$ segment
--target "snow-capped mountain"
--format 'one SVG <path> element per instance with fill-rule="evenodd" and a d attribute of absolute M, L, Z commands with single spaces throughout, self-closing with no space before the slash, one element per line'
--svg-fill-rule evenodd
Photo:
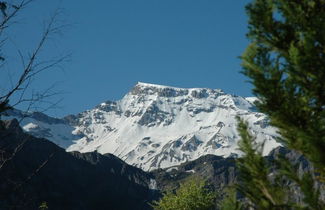
<path fill-rule="evenodd" d="M 62 119 L 55 119 L 39 113 L 33 113 L 22 119 L 21 124 L 26 131 L 38 137 L 44 137 L 50 140 L 69 151 L 77 151 L 84 152 L 97 151 L 102 154 L 111 153 L 131 164 L 146 170 L 169 167 L 187 161 L 196 159 L 203 155 L 212 154 L 226 157 L 238 154 L 237 143 L 239 139 L 236 127 L 236 116 L 240 116 L 249 123 L 251 132 L 255 135 L 258 142 L 265 142 L 264 155 L 268 154 L 270 150 L 278 146 L 275 140 L 276 131 L 273 127 L 269 126 L 265 115 L 256 111 L 253 104 L 254 98 L 245 98 L 228 94 L 218 89 L 196 88 L 179 88 L 143 83 L 139 83 L 120 100 L 115 102 L 109 101 L 103 103 L 90 110 L 81 113 L 77 115 L 70 115 Z M 15 116 L 22 116 L 21 112 L 13 111 L 8 115 Z"/>

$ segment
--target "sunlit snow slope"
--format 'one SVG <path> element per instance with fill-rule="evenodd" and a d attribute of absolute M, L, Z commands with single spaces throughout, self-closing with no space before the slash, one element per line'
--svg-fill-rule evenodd
<path fill-rule="evenodd" d="M 226 156 L 239 154 L 237 149 L 238 135 L 236 128 L 236 116 L 240 116 L 249 123 L 251 131 L 257 138 L 258 143 L 266 140 L 264 154 L 280 144 L 275 142 L 276 131 L 273 127 L 269 126 L 265 115 L 257 112 L 253 104 L 254 99 L 226 94 L 221 90 L 216 90 L 204 88 L 178 88 L 142 83 L 138 83 L 133 89 L 120 100 L 115 102 L 108 101 L 99 105 L 93 109 L 74 115 L 67 116 L 63 119 L 55 119 L 43 116 L 40 120 L 32 116 L 24 118 L 21 123 L 25 130 L 37 136 L 45 137 L 70 151 L 88 152 L 96 150 L 101 153 L 111 153 L 131 164 L 149 170 L 177 165 L 188 160 L 193 160 L 205 154 L 212 154 Z"/>

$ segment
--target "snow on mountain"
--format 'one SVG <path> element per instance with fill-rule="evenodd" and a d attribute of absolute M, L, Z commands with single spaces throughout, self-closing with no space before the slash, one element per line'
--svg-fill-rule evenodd
<path fill-rule="evenodd" d="M 80 133 L 81 134 L 74 134 L 75 127 L 71 126 L 67 120 L 50 117 L 42 113 L 36 112 L 29 112 L 25 113 L 15 109 L 7 111 L 5 115 L 0 117 L 2 120 L 6 120 L 14 118 L 18 119 L 22 128 L 27 132 L 31 134 L 36 137 L 45 138 L 55 143 L 59 146 L 65 148 L 69 147 L 76 140 L 78 140 L 84 136 Z"/>
<path fill-rule="evenodd" d="M 143 83 L 139 83 L 120 100 L 115 102 L 109 101 L 102 103 L 94 108 L 76 115 L 71 115 L 61 119 L 52 118 L 45 115 L 32 113 L 26 116 L 21 122 L 22 127 L 28 132 L 39 137 L 45 137 L 70 151 L 77 151 L 84 152 L 97 151 L 102 154 L 111 153 L 131 164 L 147 170 L 168 167 L 199 158 L 200 156 L 208 154 L 220 155 L 225 157 L 240 154 L 237 149 L 238 135 L 236 128 L 236 116 L 240 116 L 249 123 L 251 132 L 255 135 L 257 143 L 265 141 L 264 155 L 268 154 L 270 150 L 280 145 L 274 140 L 277 134 L 275 129 L 269 125 L 265 115 L 257 112 L 253 103 L 256 99 L 251 97 L 247 98 L 227 94 L 218 89 L 196 88 L 179 88 Z"/>

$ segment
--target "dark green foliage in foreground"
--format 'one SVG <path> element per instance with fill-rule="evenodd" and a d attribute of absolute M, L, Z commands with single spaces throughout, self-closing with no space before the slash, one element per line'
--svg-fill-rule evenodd
<path fill-rule="evenodd" d="M 251 41 L 242 58 L 243 73 L 250 78 L 254 87 L 253 92 L 259 99 L 257 106 L 261 112 L 266 113 L 270 118 L 271 124 L 278 128 L 282 137 L 280 141 L 289 148 L 300 152 L 313 163 L 320 175 L 320 179 L 324 181 L 325 173 L 325 54 L 325 0 L 255 0 L 246 7 L 249 18 L 249 30 L 248 37 Z"/>
<path fill-rule="evenodd" d="M 39 205 L 39 210 L 47 210 L 48 208 L 47 202 L 42 202 L 40 206 Z"/>
<path fill-rule="evenodd" d="M 259 209 L 325 209 L 324 204 L 320 202 L 319 195 L 324 186 L 325 174 L 325 55 L 325 0 L 255 0 L 246 7 L 249 18 L 249 30 L 248 37 L 251 42 L 242 57 L 243 73 L 250 78 L 251 82 L 254 86 L 253 92 L 259 99 L 256 104 L 259 110 L 269 116 L 271 124 L 279 129 L 281 136 L 278 140 L 290 149 L 297 151 L 304 155 L 315 167 L 315 174 L 309 173 L 297 174 L 297 166 L 292 165 L 289 161 L 282 157 L 277 158 L 274 162 L 278 168 L 278 173 L 271 179 L 268 175 L 271 171 L 261 157 L 260 150 L 253 143 L 253 138 L 249 135 L 246 124 L 240 121 L 239 130 L 242 139 L 239 145 L 245 156 L 239 160 L 240 182 L 238 189 L 253 205 Z M 296 184 L 303 195 L 304 205 L 300 206 L 290 199 L 290 190 L 280 184 L 285 179 Z M 316 189 L 316 180 L 324 185 Z"/>
<path fill-rule="evenodd" d="M 239 146 L 240 150 L 244 153 L 244 156 L 238 160 L 237 165 L 240 171 L 239 178 L 239 183 L 237 189 L 244 195 L 259 209 L 268 209 L 273 208 L 282 209 L 286 204 L 285 198 L 288 192 L 287 193 L 286 189 L 281 188 L 279 184 L 271 181 L 268 177 L 270 171 L 265 158 L 263 158 L 262 153 L 262 145 L 258 145 L 254 142 L 254 138 L 249 134 L 247 124 L 239 120 L 238 130 L 241 137 L 241 141 L 239 142 Z"/>
<path fill-rule="evenodd" d="M 276 160 L 268 160 L 262 157 L 263 145 L 256 144 L 254 137 L 249 133 L 249 129 L 246 123 L 239 119 L 238 131 L 241 137 L 239 144 L 239 148 L 244 154 L 237 162 L 237 166 L 239 170 L 238 183 L 235 188 L 245 197 L 241 202 L 243 206 L 238 208 L 239 202 L 234 200 L 229 204 L 228 202 L 229 209 L 274 209 L 280 210 L 291 209 L 325 209 L 325 206 L 320 199 L 320 191 L 319 187 L 315 187 L 315 179 L 312 173 L 306 172 L 299 174 L 297 166 L 292 165 L 292 163 L 280 154 L 274 158 Z M 303 202 L 297 202 L 297 193 L 303 196 Z M 288 180 L 298 188 L 295 189 L 288 185 Z"/>
<path fill-rule="evenodd" d="M 206 187 L 206 182 L 198 178 L 191 178 L 186 181 L 182 184 L 180 186 L 176 191 L 176 194 L 170 191 L 166 193 L 160 201 L 154 202 L 153 206 L 155 210 L 208 210 L 214 208 L 215 194 L 209 191 Z"/>
<path fill-rule="evenodd" d="M 220 210 L 240 210 L 244 209 L 244 205 L 240 203 L 237 199 L 237 193 L 235 188 L 234 187 L 230 187 L 226 190 L 226 194 L 219 204 L 218 207 L 219 205 Z"/>

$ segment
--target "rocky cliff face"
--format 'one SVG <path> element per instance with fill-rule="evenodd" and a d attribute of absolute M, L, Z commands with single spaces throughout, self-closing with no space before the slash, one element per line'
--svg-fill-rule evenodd
<path fill-rule="evenodd" d="M 235 158 L 230 157 L 224 158 L 219 156 L 211 155 L 206 155 L 201 157 L 196 160 L 190 161 L 177 166 L 173 166 L 168 168 L 154 170 L 150 173 L 155 177 L 157 184 L 159 190 L 164 191 L 179 188 L 179 184 L 186 179 L 193 176 L 197 176 L 201 178 L 206 180 L 209 185 L 211 185 L 216 192 L 220 191 L 226 187 L 236 183 L 237 177 L 238 172 L 235 166 Z"/>
<path fill-rule="evenodd" d="M 69 151 L 89 152 L 96 151 L 102 154 L 112 153 L 128 163 L 146 170 L 153 170 L 159 168 L 165 168 L 196 159 L 203 155 L 212 154 L 225 157 L 240 155 L 237 149 L 238 134 L 236 128 L 236 116 L 240 116 L 249 123 L 251 131 L 259 142 L 266 140 L 264 155 L 268 154 L 272 149 L 279 145 L 275 141 L 276 133 L 275 129 L 269 126 L 267 119 L 263 114 L 257 112 L 252 102 L 254 99 L 227 94 L 218 89 L 196 88 L 179 88 L 142 83 L 138 83 L 135 87 L 120 100 L 115 102 L 108 101 L 98 105 L 93 109 L 74 115 L 67 116 L 63 119 L 55 119 L 35 113 L 29 113 L 21 122 L 21 126 L 28 132 L 38 137 L 45 137 Z M 18 114 L 9 114 L 8 118 Z"/>
<path fill-rule="evenodd" d="M 225 158 L 213 155 L 205 155 L 196 160 L 181 164 L 181 165 L 171 167 L 163 169 L 158 169 L 151 172 L 151 174 L 155 177 L 158 189 L 164 191 L 177 189 L 183 181 L 191 177 L 199 177 L 207 181 L 209 188 L 214 190 L 218 194 L 217 200 L 222 200 L 224 189 L 238 182 L 239 171 L 236 167 L 236 158 L 229 157 Z M 277 147 L 267 156 L 264 157 L 269 163 L 273 171 L 269 174 L 269 178 L 272 180 L 278 171 L 275 166 L 273 160 L 280 154 L 286 157 L 291 163 L 293 165 L 297 167 L 299 176 L 301 176 L 307 172 L 314 172 L 313 166 L 299 153 L 287 149 L 283 147 Z M 289 195 L 291 199 L 300 204 L 303 204 L 303 195 L 298 187 L 294 182 L 283 179 L 283 185 L 288 187 L 290 191 Z M 320 199 L 325 202 L 325 192 L 320 190 Z M 316 182 L 317 189 L 322 189 L 320 186 L 321 182 Z M 239 195 L 238 199 L 244 198 L 240 195 Z M 313 178 L 317 181 L 316 177 Z"/>

